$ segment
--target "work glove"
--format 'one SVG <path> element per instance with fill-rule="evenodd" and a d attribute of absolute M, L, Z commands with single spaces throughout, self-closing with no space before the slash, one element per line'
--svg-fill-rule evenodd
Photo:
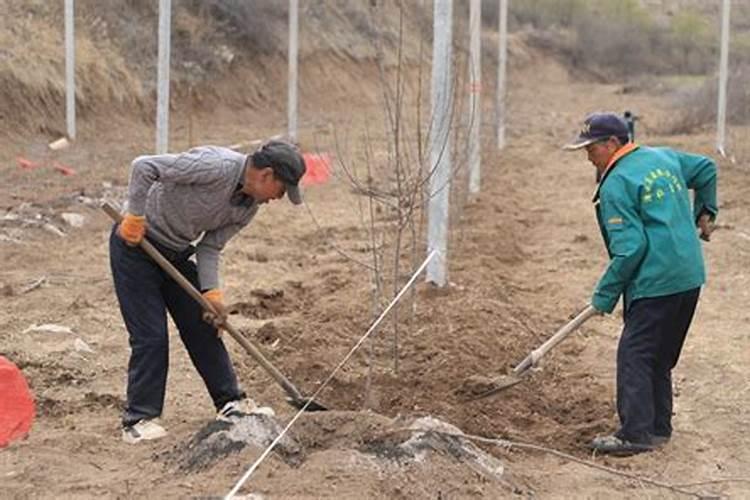
<path fill-rule="evenodd" d="M 206 291 L 202 294 L 212 307 L 213 311 L 205 311 L 203 315 L 203 319 L 214 326 L 218 329 L 222 327 L 227 318 L 227 311 L 223 301 L 223 294 L 221 290 L 217 289 L 211 289 Z"/>
<path fill-rule="evenodd" d="M 119 237 L 125 241 L 129 246 L 137 246 L 141 242 L 145 235 L 146 231 L 146 220 L 145 216 L 139 216 L 128 213 L 126 213 L 119 225 L 117 233 Z"/>
<path fill-rule="evenodd" d="M 715 228 L 715 224 L 711 218 L 711 214 L 705 212 L 700 215 L 698 222 L 698 226 L 700 230 L 700 238 L 708 243 L 710 241 L 710 237 Z"/>

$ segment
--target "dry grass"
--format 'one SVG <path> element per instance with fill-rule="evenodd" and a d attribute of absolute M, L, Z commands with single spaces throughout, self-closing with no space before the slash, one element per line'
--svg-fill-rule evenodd
<path fill-rule="evenodd" d="M 714 127 L 717 119 L 718 78 L 709 78 L 701 87 L 680 91 L 673 100 L 677 111 L 675 117 L 667 126 L 663 132 L 671 134 L 681 134 L 695 132 L 707 127 Z M 727 99 L 727 122 L 731 125 L 750 125 L 750 90 L 746 83 L 750 77 L 750 65 L 744 65 L 731 72 L 728 82 Z"/>
<path fill-rule="evenodd" d="M 36 5 L 32 2 L 24 15 L 19 12 L 13 23 L 7 22 L 0 30 L 0 46 L 6 48 L 0 60 L 0 114 L 8 117 L 10 123 L 21 129 L 32 125 L 42 117 L 46 117 L 47 127 L 63 129 L 65 85 L 63 27 L 52 24 L 56 11 L 52 10 L 41 15 L 32 8 Z M 76 96 L 78 112 L 83 115 L 104 105 L 130 108 L 141 103 L 143 95 L 139 82 L 127 68 L 120 54 L 105 40 L 98 40 L 96 44 L 83 33 L 79 32 L 76 41 L 77 91 Z"/>
<path fill-rule="evenodd" d="M 705 74 L 715 70 L 719 48 L 720 2 L 686 1 L 679 3 L 669 0 L 661 0 L 656 8 L 638 0 L 526 0 L 522 2 L 511 2 L 509 17 L 512 30 L 521 28 L 537 34 L 530 40 L 542 48 L 553 51 L 568 65 L 578 69 L 587 75 L 593 74 L 605 81 L 619 81 L 641 75 Z M 732 30 L 733 58 L 737 64 L 750 62 L 748 57 L 750 13 L 747 6 L 740 6 L 732 11 Z M 496 2 L 485 2 L 485 23 L 495 25 L 497 13 Z"/>
<path fill-rule="evenodd" d="M 173 94 L 179 97 L 188 87 L 203 95 L 213 95 L 216 84 L 227 74 L 246 75 L 250 71 L 257 76 L 250 83 L 259 87 L 245 89 L 245 93 L 266 95 L 269 86 L 278 86 L 278 73 L 287 66 L 270 68 L 268 64 L 282 64 L 287 50 L 287 3 L 270 0 L 247 1 L 233 0 L 177 0 L 173 2 L 171 73 Z M 143 117 L 151 116 L 156 80 L 158 5 L 152 0 L 128 0 L 109 4 L 104 9 L 100 0 L 79 0 L 75 2 L 77 108 L 79 116 L 125 111 Z M 64 131 L 65 93 L 63 3 L 38 0 L 5 0 L 0 25 L 0 116 L 15 130 L 42 130 L 55 135 Z M 392 2 L 316 1 L 300 2 L 300 59 L 314 60 L 321 55 L 356 61 L 373 61 L 377 54 L 374 39 L 380 40 L 384 47 L 394 47 L 398 38 L 398 10 Z M 424 17 L 416 4 L 407 3 L 405 9 L 410 11 L 404 31 L 407 35 L 403 49 L 404 60 L 413 61 L 418 57 L 419 39 L 426 35 Z M 382 62 L 388 67 L 396 62 L 387 59 Z"/>

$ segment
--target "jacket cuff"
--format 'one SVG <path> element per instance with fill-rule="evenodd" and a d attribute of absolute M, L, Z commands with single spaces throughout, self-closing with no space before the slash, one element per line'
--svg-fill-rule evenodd
<path fill-rule="evenodd" d="M 617 303 L 617 297 L 614 298 L 614 300 L 610 297 L 606 297 L 598 291 L 595 291 L 593 295 L 591 303 L 594 308 L 598 311 L 606 313 L 611 313 L 614 309 Z"/>
<path fill-rule="evenodd" d="M 704 204 L 695 207 L 694 211 L 694 215 L 696 226 L 698 221 L 702 215 L 706 214 L 710 216 L 710 219 L 713 223 L 716 219 L 717 215 L 717 211 L 710 208 Z"/>

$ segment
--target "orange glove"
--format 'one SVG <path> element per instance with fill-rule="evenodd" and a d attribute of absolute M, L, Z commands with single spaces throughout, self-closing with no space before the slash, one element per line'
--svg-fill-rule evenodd
<path fill-rule="evenodd" d="M 136 246 L 141 242 L 145 235 L 146 229 L 146 220 L 145 216 L 138 216 L 128 213 L 126 213 L 120 223 L 118 230 L 118 235 L 128 244 L 132 246 Z"/>
<path fill-rule="evenodd" d="M 215 327 L 220 328 L 227 318 L 227 312 L 223 300 L 223 294 L 221 290 L 217 289 L 211 289 L 206 291 L 201 295 L 208 301 L 214 310 L 215 311 L 206 311 L 204 314 L 204 320 L 214 325 Z"/>

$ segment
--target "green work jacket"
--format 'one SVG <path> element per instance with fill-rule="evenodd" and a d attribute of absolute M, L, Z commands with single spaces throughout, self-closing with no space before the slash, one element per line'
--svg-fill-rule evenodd
<path fill-rule="evenodd" d="M 594 198 L 598 223 L 608 251 L 610 261 L 593 294 L 592 305 L 602 312 L 611 312 L 622 294 L 626 310 L 633 301 L 641 298 L 665 296 L 696 288 L 705 283 L 705 270 L 701 245 L 696 229 L 698 217 L 706 211 L 714 220 L 718 212 L 716 194 L 717 171 L 714 161 L 707 157 L 680 152 L 668 148 L 636 147 L 616 160 L 608 169 L 600 182 Z M 695 190 L 692 205 L 689 190 Z"/>

